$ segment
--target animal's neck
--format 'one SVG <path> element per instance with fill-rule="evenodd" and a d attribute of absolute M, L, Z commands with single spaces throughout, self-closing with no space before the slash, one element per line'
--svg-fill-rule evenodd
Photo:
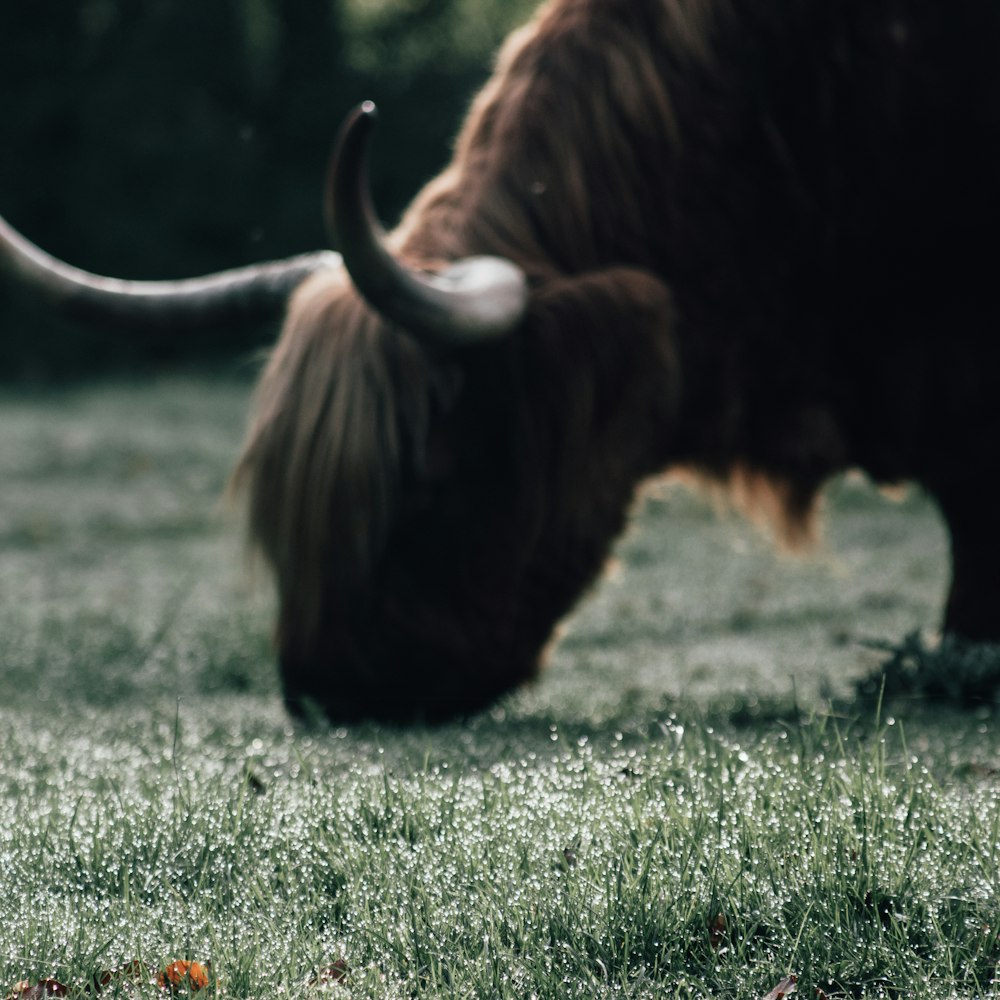
<path fill-rule="evenodd" d="M 526 415 L 518 474 L 523 487 L 519 503 L 530 514 L 521 608 L 523 631 L 540 642 L 600 573 L 613 543 L 624 528 L 638 484 L 669 464 L 681 393 L 672 329 L 673 311 L 668 291 L 656 278 L 635 269 L 617 268 L 552 282 L 536 294 L 520 346 L 522 357 L 519 389 Z"/>

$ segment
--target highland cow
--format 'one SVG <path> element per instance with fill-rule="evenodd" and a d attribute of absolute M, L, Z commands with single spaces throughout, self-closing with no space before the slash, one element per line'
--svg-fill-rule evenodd
<path fill-rule="evenodd" d="M 879 483 L 918 482 L 937 500 L 951 534 L 953 573 L 943 627 L 973 640 L 1000 640 L 999 530 L 990 486 L 1000 458 L 1000 334 L 994 282 L 1000 202 L 1000 6 L 975 0 L 801 0 L 551 0 L 506 46 L 460 132 L 451 165 L 422 191 L 391 236 L 375 223 L 364 176 L 373 109 L 358 110 L 344 131 L 329 188 L 330 211 L 344 261 L 324 255 L 270 267 L 267 300 L 292 293 L 283 332 L 262 377 L 236 484 L 246 494 L 251 535 L 275 573 L 280 603 L 276 638 L 286 698 L 295 711 L 313 702 L 331 718 L 437 719 L 477 709 L 534 674 L 556 624 L 597 576 L 643 479 L 669 469 L 686 469 L 732 488 L 794 541 L 808 534 L 817 498 L 828 477 L 855 466 Z M 95 286 L 95 278 L 61 268 L 6 228 L 0 242 L 19 273 L 99 312 L 111 301 L 184 323 L 223 305 L 229 285 L 258 290 L 259 271 L 227 275 L 188 309 L 187 286 Z"/>

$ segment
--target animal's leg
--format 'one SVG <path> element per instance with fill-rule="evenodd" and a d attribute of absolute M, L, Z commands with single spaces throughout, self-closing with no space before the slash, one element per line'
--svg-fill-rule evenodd
<path fill-rule="evenodd" d="M 984 481 L 974 486 L 970 484 L 966 490 L 947 490 L 939 492 L 937 498 L 949 531 L 951 542 L 952 578 L 944 619 L 945 631 L 976 641 L 1000 642 L 1000 519 L 995 496 Z"/>

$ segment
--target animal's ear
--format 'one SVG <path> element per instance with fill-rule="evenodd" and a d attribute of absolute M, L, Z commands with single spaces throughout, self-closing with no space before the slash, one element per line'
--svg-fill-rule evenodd
<path fill-rule="evenodd" d="M 551 324 L 554 318 L 556 327 L 566 329 L 565 323 L 574 317 L 579 321 L 589 317 L 589 325 L 605 330 L 639 324 L 663 328 L 672 321 L 674 311 L 670 289 L 660 278 L 641 268 L 616 266 L 579 275 L 560 277 L 539 284 L 532 297 L 530 319 L 536 323 Z"/>
<path fill-rule="evenodd" d="M 588 402 L 591 408 L 616 410 L 624 414 L 631 410 L 630 396 L 634 397 L 639 390 L 647 391 L 670 411 L 657 413 L 657 419 L 671 419 L 679 397 L 679 374 L 675 335 L 675 310 L 670 289 L 661 279 L 637 267 L 613 267 L 576 276 L 559 278 L 540 285 L 533 296 L 526 331 L 534 345 L 534 352 L 555 388 L 573 407 Z"/>

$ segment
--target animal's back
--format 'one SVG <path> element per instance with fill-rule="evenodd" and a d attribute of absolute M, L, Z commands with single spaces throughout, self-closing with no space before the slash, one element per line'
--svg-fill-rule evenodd
<path fill-rule="evenodd" d="M 663 59 L 677 118 L 677 142 L 663 168 L 665 199 L 661 271 L 675 294 L 687 333 L 680 336 L 694 372 L 703 371 L 696 422 L 722 440 L 692 440 L 692 451 L 746 452 L 766 466 L 817 462 L 817 475 L 836 463 L 863 465 L 880 479 L 922 476 L 920 465 L 931 436 L 954 439 L 968 422 L 970 399 L 985 393 L 974 372 L 1000 361 L 993 288 L 997 259 L 994 237 L 1000 214 L 1000 5 L 969 0 L 947 3 L 894 0 L 710 3 L 654 0 L 661 11 L 700 10 L 708 58 L 684 60 L 684 44 L 668 33 Z M 800 455 L 803 437 L 830 438 L 828 456 Z M 697 419 L 714 408 L 731 410 L 729 420 Z M 808 400 L 809 414 L 797 410 L 797 399 Z"/>

